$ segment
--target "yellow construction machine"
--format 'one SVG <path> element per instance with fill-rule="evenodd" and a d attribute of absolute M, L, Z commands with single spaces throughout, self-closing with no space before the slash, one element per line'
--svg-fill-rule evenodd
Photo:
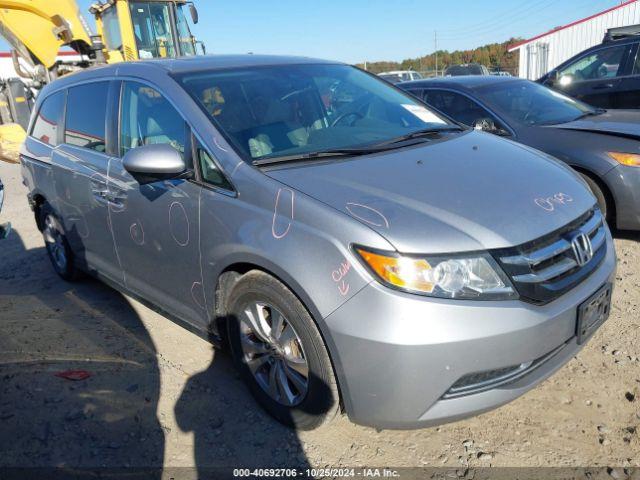
<path fill-rule="evenodd" d="M 198 22 L 197 10 L 192 2 L 184 0 L 108 0 L 94 3 L 89 10 L 95 17 L 97 33 L 92 33 L 75 0 L 0 0 L 0 35 L 11 44 L 14 69 L 21 78 L 0 79 L 0 156 L 7 158 L 17 158 L 17 151 L 24 138 L 33 100 L 34 93 L 45 84 L 66 73 L 98 64 L 153 58 L 175 57 L 196 55 L 197 47 L 204 53 L 204 46 L 192 36 L 184 8 L 188 6 L 191 19 L 194 24 Z M 62 47 L 69 47 L 71 55 L 58 56 Z"/>

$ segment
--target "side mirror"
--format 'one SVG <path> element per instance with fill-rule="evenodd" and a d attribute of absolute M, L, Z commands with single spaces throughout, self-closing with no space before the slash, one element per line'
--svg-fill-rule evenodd
<path fill-rule="evenodd" d="M 476 130 L 480 130 L 485 132 L 494 134 L 500 136 L 510 136 L 510 133 L 497 125 L 492 118 L 481 118 L 474 121 L 472 126 Z"/>
<path fill-rule="evenodd" d="M 131 149 L 123 156 L 123 167 L 127 171 L 141 184 L 151 183 L 160 180 L 165 180 L 175 178 L 189 178 L 189 172 L 187 172 L 186 164 L 181 154 L 169 144 L 152 144 Z"/>
<path fill-rule="evenodd" d="M 574 81 L 575 77 L 571 74 L 561 76 L 557 81 L 557 84 L 561 87 L 565 87 L 569 85 Z"/>
<path fill-rule="evenodd" d="M 480 118 L 475 120 L 472 125 L 475 130 L 480 130 L 488 132 L 492 132 L 496 130 L 496 126 L 494 121 L 490 118 Z"/>
<path fill-rule="evenodd" d="M 191 17 L 193 24 L 197 24 L 199 20 L 199 17 L 197 9 L 193 3 L 189 4 L 189 9 Z"/>

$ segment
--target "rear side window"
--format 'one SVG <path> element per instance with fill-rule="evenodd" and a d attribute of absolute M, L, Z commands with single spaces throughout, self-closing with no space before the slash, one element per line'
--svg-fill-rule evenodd
<path fill-rule="evenodd" d="M 35 119 L 31 134 L 31 136 L 43 142 L 52 146 L 57 146 L 58 131 L 64 108 L 64 92 L 60 91 L 51 95 L 44 100 Z"/>
<path fill-rule="evenodd" d="M 106 149 L 106 116 L 108 92 L 108 82 L 97 82 L 69 88 L 67 96 L 67 104 L 65 126 L 65 143 L 93 150 L 104 153 Z"/>

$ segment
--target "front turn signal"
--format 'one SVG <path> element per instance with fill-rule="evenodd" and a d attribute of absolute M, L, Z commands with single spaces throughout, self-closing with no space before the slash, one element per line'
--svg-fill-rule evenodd
<path fill-rule="evenodd" d="M 640 166 L 640 154 L 631 153 L 615 152 L 606 152 L 610 157 L 618 162 L 623 165 L 630 166 Z"/>

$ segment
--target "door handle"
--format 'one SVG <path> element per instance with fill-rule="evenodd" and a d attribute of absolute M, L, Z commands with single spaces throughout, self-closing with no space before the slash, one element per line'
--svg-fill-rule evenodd
<path fill-rule="evenodd" d="M 106 185 L 101 185 L 93 184 L 91 189 L 94 197 L 98 202 L 104 203 L 108 201 L 109 197 L 109 193 L 106 187 Z"/>
<path fill-rule="evenodd" d="M 593 86 L 593 89 L 596 90 L 609 89 L 614 87 L 614 84 L 612 83 L 606 83 L 604 84 L 600 84 Z"/>
<path fill-rule="evenodd" d="M 107 197 L 108 202 L 115 206 L 119 206 L 119 207 L 123 206 L 126 199 L 126 195 L 120 192 L 109 192 L 108 194 L 107 192 Z"/>

